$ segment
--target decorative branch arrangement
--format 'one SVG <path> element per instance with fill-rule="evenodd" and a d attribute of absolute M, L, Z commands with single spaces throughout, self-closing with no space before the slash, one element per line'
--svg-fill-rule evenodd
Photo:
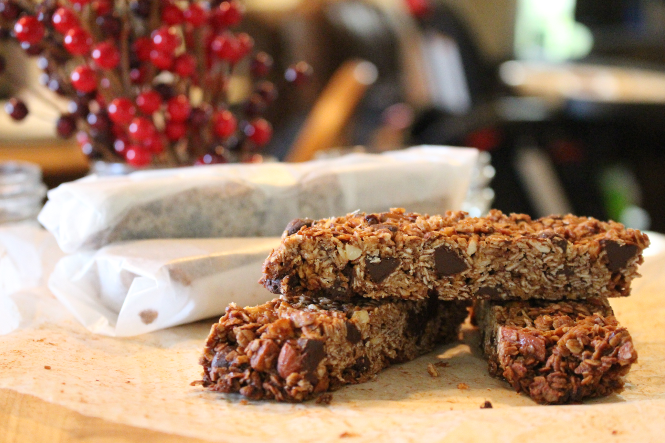
<path fill-rule="evenodd" d="M 236 31 L 244 16 L 244 7 L 237 0 L 211 1 L 181 0 L 0 0 L 0 40 L 16 39 L 27 54 L 38 57 L 38 65 L 43 70 L 42 83 L 58 94 L 70 99 L 67 113 L 62 114 L 56 124 L 57 135 L 68 138 L 80 130 L 77 137 L 83 151 L 90 159 L 101 159 L 112 162 L 126 162 L 135 167 L 257 161 L 257 154 L 272 138 L 272 125 L 261 116 L 277 96 L 277 87 L 268 79 L 273 62 L 272 57 L 264 52 L 254 53 L 254 41 L 247 33 Z M 230 80 L 243 60 L 248 63 L 252 86 L 249 96 L 243 101 L 231 104 L 228 97 Z M 284 80 L 295 85 L 302 84 L 311 74 L 311 67 L 302 61 L 288 68 Z M 4 108 L 14 120 L 22 120 L 29 113 L 25 103 L 17 98 L 11 98 Z M 0 74 L 8 61 L 0 58 Z"/>

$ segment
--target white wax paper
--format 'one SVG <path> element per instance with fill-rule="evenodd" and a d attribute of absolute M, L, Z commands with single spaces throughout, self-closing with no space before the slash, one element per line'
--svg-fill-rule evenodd
<path fill-rule="evenodd" d="M 478 155 L 474 148 L 419 147 L 379 155 L 355 154 L 331 160 L 321 160 L 298 164 L 274 163 L 243 165 L 231 164 L 137 172 L 123 177 L 104 177 L 92 176 L 62 185 L 48 193 L 49 200 L 39 216 L 39 221 L 54 234 L 63 251 L 92 250 L 117 241 L 153 238 L 204 238 L 278 236 L 290 220 L 297 217 L 322 218 L 341 215 L 358 210 L 369 212 L 387 211 L 391 207 L 402 207 L 415 212 L 438 213 L 461 208 Z"/>
<path fill-rule="evenodd" d="M 235 302 L 241 305 L 257 305 L 275 297 L 258 283 L 263 262 L 273 248 L 279 245 L 280 238 L 260 238 L 143 240 L 110 245 L 96 252 L 83 252 L 64 257 L 57 265 L 49 281 L 50 290 L 86 328 L 94 333 L 112 336 L 133 336 L 222 314 L 229 303 Z"/>
<path fill-rule="evenodd" d="M 63 255 L 56 243 L 54 236 L 42 228 L 35 222 L 28 221 L 3 225 L 0 226 L 0 335 L 6 334 L 18 328 L 22 319 L 21 312 L 14 299 L 14 294 L 27 289 L 43 286 L 59 258 Z"/>

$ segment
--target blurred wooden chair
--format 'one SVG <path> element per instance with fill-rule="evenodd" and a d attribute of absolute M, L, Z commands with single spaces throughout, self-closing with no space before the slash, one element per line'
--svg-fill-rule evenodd
<path fill-rule="evenodd" d="M 335 72 L 315 103 L 285 160 L 296 163 L 311 160 L 317 152 L 335 147 L 340 135 L 349 122 L 360 102 L 371 85 L 375 83 L 378 73 L 374 64 L 364 60 L 349 60 L 342 64 Z"/>

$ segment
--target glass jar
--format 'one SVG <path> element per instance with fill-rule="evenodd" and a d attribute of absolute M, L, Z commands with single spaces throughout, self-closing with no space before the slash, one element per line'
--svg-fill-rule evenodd
<path fill-rule="evenodd" d="M 44 198 L 46 194 L 46 187 L 42 182 L 41 168 L 34 164 L 25 162 L 11 161 L 0 163 L 0 223 L 16 222 L 31 219 L 35 219 L 42 207 Z"/>

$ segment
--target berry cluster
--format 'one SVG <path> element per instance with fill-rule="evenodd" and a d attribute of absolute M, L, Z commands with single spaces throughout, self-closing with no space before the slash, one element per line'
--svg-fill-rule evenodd
<path fill-rule="evenodd" d="M 254 53 L 254 41 L 249 35 L 237 29 L 244 16 L 244 7 L 236 0 L 0 0 L 0 39 L 14 38 L 29 55 L 38 56 L 39 67 L 43 70 L 42 83 L 56 93 L 70 99 L 67 113 L 62 114 L 56 124 L 57 133 L 63 137 L 71 137 L 79 130 L 78 140 L 85 154 L 92 158 L 126 162 L 134 166 L 200 164 L 221 163 L 231 161 L 255 161 L 259 150 L 271 140 L 273 126 L 262 117 L 266 109 L 277 97 L 276 85 L 269 80 L 273 59 L 264 52 Z M 252 80 L 252 91 L 243 102 L 229 104 L 228 91 L 231 78 L 244 68 Z M 300 62 L 287 69 L 283 80 L 298 85 L 312 73 L 308 64 Z M 16 120 L 22 120 L 28 113 L 26 106 L 19 98 L 11 98 L 6 105 L 6 111 Z M 7 62 L 0 57 L 0 74 Z"/>

